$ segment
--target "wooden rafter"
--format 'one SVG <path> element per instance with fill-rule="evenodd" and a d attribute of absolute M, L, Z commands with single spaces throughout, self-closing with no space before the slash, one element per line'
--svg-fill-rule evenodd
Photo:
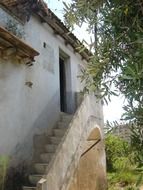
<path fill-rule="evenodd" d="M 39 52 L 38 52 L 27 44 L 8 31 L 2 27 L 0 27 L 0 51 L 6 52 L 4 53 L 8 56 L 10 54 L 16 53 L 18 55 L 22 58 L 31 58 L 29 59 L 34 60 L 34 57 L 39 55 Z"/>
<path fill-rule="evenodd" d="M 1 4 L 2 3 L 8 6 L 14 6 L 17 2 L 17 0 L 1 0 Z"/>

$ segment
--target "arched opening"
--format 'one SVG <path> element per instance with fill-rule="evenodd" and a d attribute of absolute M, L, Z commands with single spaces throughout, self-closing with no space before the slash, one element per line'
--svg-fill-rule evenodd
<path fill-rule="evenodd" d="M 90 134 L 87 140 L 88 141 L 94 140 L 98 140 L 102 138 L 101 135 L 100 129 L 97 127 L 93 129 Z"/>
<path fill-rule="evenodd" d="M 105 168 L 106 168 L 104 144 L 102 138 L 100 130 L 98 127 L 95 127 L 90 133 L 85 143 L 84 143 L 82 152 L 78 166 L 73 177 L 72 182 L 70 186 L 69 190 L 105 190 L 106 188 L 106 173 Z"/>

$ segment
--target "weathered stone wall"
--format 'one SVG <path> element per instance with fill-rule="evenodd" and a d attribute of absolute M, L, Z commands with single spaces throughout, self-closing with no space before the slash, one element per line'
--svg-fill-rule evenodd
<path fill-rule="evenodd" d="M 23 40 L 25 36 L 24 29 L 24 24 L 19 20 L 15 17 L 9 14 L 8 13 L 0 4 L 0 26 L 4 27 L 5 28 L 9 31 L 13 33 L 15 35 L 20 38 L 23 38 Z"/>

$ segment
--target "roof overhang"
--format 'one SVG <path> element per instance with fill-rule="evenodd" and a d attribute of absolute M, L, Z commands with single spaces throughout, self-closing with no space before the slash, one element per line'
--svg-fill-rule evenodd
<path fill-rule="evenodd" d="M 74 50 L 74 52 L 76 52 L 81 55 L 82 59 L 85 59 L 86 61 L 90 61 L 89 60 L 92 55 L 92 54 L 77 38 L 64 24 L 48 7 L 46 3 L 42 0 L 36 1 L 38 2 L 37 4 L 35 0 L 35 3 L 31 4 L 32 0 L 1 0 L 0 4 L 4 5 L 4 6 L 19 18 L 22 20 L 21 15 L 19 15 L 19 13 L 22 13 L 22 10 L 27 10 L 27 12 L 30 8 L 30 16 L 32 12 L 39 16 L 41 20 L 41 22 L 45 22 L 53 29 L 54 33 L 60 36 L 65 40 L 65 44 L 67 45 L 69 44 Z M 26 15 L 26 13 L 24 14 L 22 14 L 22 17 Z M 79 47 L 82 47 L 82 52 Z"/>
<path fill-rule="evenodd" d="M 86 61 L 90 61 L 89 60 L 92 55 L 92 54 L 78 39 L 63 23 L 49 8 L 48 10 L 48 14 L 47 16 L 43 15 L 42 11 L 39 11 L 35 13 L 40 17 L 42 22 L 46 22 L 54 31 L 54 33 L 60 36 L 65 40 L 65 44 L 68 45 L 68 44 L 71 45 L 74 50 L 74 52 L 79 53 L 81 55 L 82 59 L 85 59 Z M 80 50 L 83 49 L 82 51 Z M 82 48 L 79 48 L 80 47 Z"/>
<path fill-rule="evenodd" d="M 27 59 L 33 61 L 34 61 L 34 57 L 39 55 L 39 52 L 38 52 L 27 44 L 8 31 L 2 27 L 0 25 L 0 50 L 1 56 L 5 57 L 14 56 L 18 57 L 20 59 Z"/>

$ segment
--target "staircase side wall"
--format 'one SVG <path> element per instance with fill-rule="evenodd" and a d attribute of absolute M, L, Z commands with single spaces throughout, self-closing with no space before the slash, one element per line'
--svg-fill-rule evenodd
<path fill-rule="evenodd" d="M 50 165 L 49 168 L 47 176 L 43 176 L 46 180 L 47 181 L 41 184 L 39 181 L 40 190 L 52 190 L 50 189 L 59 190 L 68 190 L 68 187 L 70 183 L 71 175 L 72 177 L 77 167 L 80 157 L 81 156 L 84 144 L 92 130 L 96 128 L 98 128 L 101 134 L 101 138 L 103 139 L 103 127 L 102 122 L 103 124 L 102 108 L 100 103 L 95 100 L 95 97 L 91 96 L 86 96 L 83 101 L 79 108 L 75 114 L 71 123 L 70 124 L 69 129 L 63 140 L 60 145 L 53 160 Z M 105 157 L 103 157 L 103 167 L 105 168 L 106 166 L 105 161 Z"/>

